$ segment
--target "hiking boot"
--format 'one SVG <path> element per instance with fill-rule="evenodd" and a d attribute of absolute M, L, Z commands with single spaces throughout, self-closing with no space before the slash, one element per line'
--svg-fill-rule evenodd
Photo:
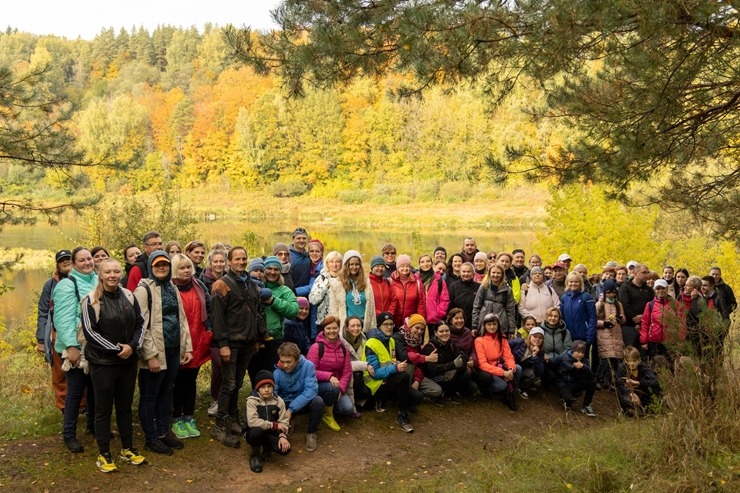
<path fill-rule="evenodd" d="M 243 435 L 243 427 L 240 421 L 240 419 L 237 414 L 236 416 L 229 416 L 229 431 L 233 434 L 239 436 Z"/>
<path fill-rule="evenodd" d="M 179 418 L 174 421 L 172 427 L 172 431 L 178 439 L 185 439 L 190 437 L 189 431 L 187 430 L 184 419 Z"/>
<path fill-rule="evenodd" d="M 75 437 L 65 438 L 64 442 L 69 451 L 73 453 L 80 453 L 84 452 L 84 448 L 77 438 L 76 435 Z"/>
<path fill-rule="evenodd" d="M 259 456 L 251 456 L 249 460 L 249 463 L 251 471 L 255 473 L 260 473 L 263 471 L 263 467 Z"/>
<path fill-rule="evenodd" d="M 526 391 L 522 389 L 517 387 L 518 394 L 523 398 L 521 399 L 529 399 L 529 395 Z"/>
<path fill-rule="evenodd" d="M 325 406 L 324 411 L 322 418 L 322 422 L 330 429 L 337 432 L 341 431 L 341 427 L 335 420 L 333 414 L 333 405 L 331 406 Z"/>
<path fill-rule="evenodd" d="M 165 445 L 174 449 L 184 449 L 184 443 L 173 436 L 168 434 L 163 437 L 160 437 L 160 439 Z"/>
<path fill-rule="evenodd" d="M 585 414 L 586 416 L 594 418 L 598 416 L 597 415 L 593 410 L 591 405 L 586 405 L 588 406 L 584 406 L 581 408 L 581 412 Z"/>
<path fill-rule="evenodd" d="M 183 419 L 185 429 L 187 430 L 189 437 L 200 437 L 201 433 L 196 426 L 195 419 L 191 417 L 190 419 Z"/>
<path fill-rule="evenodd" d="M 235 448 L 239 448 L 241 442 L 239 438 L 228 432 L 228 417 L 217 419 L 216 423 L 211 430 L 212 437 L 220 442 L 225 446 Z"/>
<path fill-rule="evenodd" d="M 317 447 L 317 437 L 316 433 L 307 433 L 306 438 L 306 451 L 311 452 L 315 451 Z"/>
<path fill-rule="evenodd" d="M 408 415 L 405 413 L 400 412 L 397 414 L 396 421 L 402 431 L 409 433 L 413 432 L 414 430 L 413 426 L 410 423 Z"/>
<path fill-rule="evenodd" d="M 211 417 L 215 417 L 217 415 L 218 411 L 218 402 L 216 401 L 212 401 L 209 406 L 207 411 L 207 415 Z"/>
<path fill-rule="evenodd" d="M 173 455 L 174 452 L 172 448 L 168 446 L 160 439 L 156 439 L 145 443 L 145 448 L 155 453 L 163 455 Z"/>
<path fill-rule="evenodd" d="M 117 467 L 113 461 L 111 454 L 106 452 L 99 455 L 97 459 L 96 464 L 98 470 L 104 473 L 108 473 L 116 471 Z"/>
<path fill-rule="evenodd" d="M 136 449 L 132 448 L 127 449 L 122 449 L 120 453 L 120 458 L 124 461 L 129 463 L 133 465 L 139 465 L 145 462 L 146 459 L 138 453 Z"/>

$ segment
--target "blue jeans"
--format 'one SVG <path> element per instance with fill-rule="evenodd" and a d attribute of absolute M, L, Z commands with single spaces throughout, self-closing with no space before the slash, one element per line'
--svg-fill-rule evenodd
<path fill-rule="evenodd" d="M 490 394 L 502 393 L 506 391 L 509 383 L 501 377 L 491 374 L 482 370 L 479 370 L 479 385 L 482 390 Z M 522 370 L 521 366 L 517 364 L 516 367 L 516 371 L 514 374 L 514 384 L 518 385 L 522 375 Z"/>
<path fill-rule="evenodd" d="M 353 411 L 353 405 L 351 399 L 345 394 L 341 394 L 339 388 L 334 386 L 329 382 L 318 382 L 318 396 L 322 398 L 325 406 L 330 406 L 334 405 L 334 413 L 341 415 L 350 415 Z"/>
<path fill-rule="evenodd" d="M 169 427 L 169 420 L 173 388 L 180 362 L 180 349 L 177 347 L 164 350 L 167 368 L 155 374 L 147 369 L 140 369 L 138 379 L 140 395 L 140 399 L 138 408 L 141 424 L 144 431 L 146 441 L 150 442 L 167 435 Z"/>
<path fill-rule="evenodd" d="M 68 439 L 76 436 L 76 432 L 80 407 L 80 403 L 87 389 L 87 429 L 94 430 L 95 409 L 94 400 L 94 391 L 91 378 L 80 369 L 75 368 L 66 372 L 67 391 L 66 392 L 64 413 L 63 416 L 63 438 Z"/>

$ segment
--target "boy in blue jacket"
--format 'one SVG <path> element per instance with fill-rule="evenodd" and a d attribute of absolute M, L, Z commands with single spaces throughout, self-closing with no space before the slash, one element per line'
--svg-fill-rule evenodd
<path fill-rule="evenodd" d="M 318 427 L 324 412 L 324 400 L 318 396 L 318 385 L 314 364 L 302 356 L 296 343 L 288 342 L 280 345 L 277 352 L 279 360 L 274 371 L 275 384 L 274 393 L 283 399 L 287 408 L 287 417 L 290 422 L 293 415 L 299 413 L 309 413 L 309 422 L 306 440 L 306 449 L 309 453 L 317 449 L 317 435 Z"/>

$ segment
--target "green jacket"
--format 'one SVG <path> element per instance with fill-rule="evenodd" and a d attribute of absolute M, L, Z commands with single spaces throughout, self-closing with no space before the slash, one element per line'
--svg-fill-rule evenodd
<path fill-rule="evenodd" d="M 276 340 L 280 340 L 284 339 L 283 324 L 285 318 L 294 318 L 298 313 L 298 305 L 297 300 L 292 290 L 283 284 L 268 282 L 266 285 L 272 292 L 273 299 L 272 304 L 264 306 L 267 329 L 270 335 Z"/>

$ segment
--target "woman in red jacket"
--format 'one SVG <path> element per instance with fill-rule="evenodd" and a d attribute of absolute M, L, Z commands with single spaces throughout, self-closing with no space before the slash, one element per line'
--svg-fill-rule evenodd
<path fill-rule="evenodd" d="M 212 337 L 209 318 L 210 298 L 208 290 L 203 283 L 194 276 L 194 267 L 192 262 L 185 254 L 177 254 L 172 257 L 171 263 L 172 273 L 172 281 L 179 291 L 189 328 L 193 349 L 193 358 L 191 362 L 181 365 L 176 376 L 173 392 L 173 409 L 174 423 L 171 430 L 179 439 L 199 437 L 201 433 L 198 429 L 194 418 L 195 404 L 197 392 L 196 383 L 200 367 L 212 358 L 210 348 Z"/>
<path fill-rule="evenodd" d="M 425 292 L 424 287 L 421 281 L 412 271 L 411 260 L 408 255 L 399 255 L 396 261 L 396 270 L 391 277 L 391 297 L 390 312 L 393 316 L 395 326 L 399 327 L 403 326 L 405 319 L 414 314 L 426 314 Z"/>
<path fill-rule="evenodd" d="M 490 397 L 494 394 L 503 393 L 505 402 L 511 410 L 516 410 L 514 390 L 520 379 L 522 370 L 520 366 L 516 364 L 507 339 L 502 332 L 497 315 L 490 313 L 484 316 L 479 333 L 483 333 L 475 341 L 475 348 L 478 372 L 477 378 L 479 387 L 484 396 Z"/>

